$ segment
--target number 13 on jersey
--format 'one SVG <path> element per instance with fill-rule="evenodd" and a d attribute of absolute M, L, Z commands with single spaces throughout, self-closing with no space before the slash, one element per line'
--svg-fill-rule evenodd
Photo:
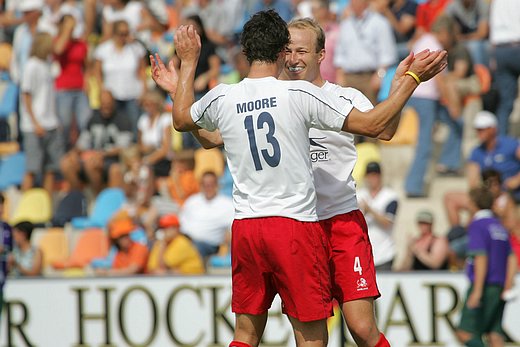
<path fill-rule="evenodd" d="M 246 116 L 244 120 L 244 126 L 247 131 L 251 154 L 256 171 L 263 170 L 260 154 L 261 153 L 264 161 L 271 167 L 275 167 L 279 165 L 281 157 L 281 151 L 279 143 L 275 136 L 275 131 L 276 129 L 274 120 L 270 113 L 266 112 L 261 112 L 255 124 L 252 115 Z M 267 148 L 262 148 L 259 153 L 257 142 L 256 134 L 259 130 L 264 129 L 265 125 L 267 128 L 267 132 L 265 135 L 267 143 L 270 145 L 272 154 L 268 153 L 271 151 Z"/>

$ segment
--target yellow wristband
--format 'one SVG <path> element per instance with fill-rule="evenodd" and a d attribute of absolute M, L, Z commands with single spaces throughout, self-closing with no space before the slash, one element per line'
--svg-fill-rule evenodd
<path fill-rule="evenodd" d="M 406 71 L 405 74 L 411 76 L 416 82 L 418 86 L 421 82 L 420 78 L 415 73 L 411 71 Z"/>

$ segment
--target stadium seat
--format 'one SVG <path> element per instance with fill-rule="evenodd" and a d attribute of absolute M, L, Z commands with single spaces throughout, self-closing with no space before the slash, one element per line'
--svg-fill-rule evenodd
<path fill-rule="evenodd" d="M 5 157 L 0 160 L 0 190 L 2 191 L 6 189 L 11 186 L 21 185 L 25 173 L 26 163 L 25 156 L 23 152 L 18 152 Z"/>
<path fill-rule="evenodd" d="M 55 262 L 64 262 L 69 256 L 69 246 L 68 239 L 66 234 L 62 228 L 48 228 L 41 236 L 38 242 L 38 246 L 41 250 L 43 254 L 43 267 L 46 268 Z"/>
<path fill-rule="evenodd" d="M 52 213 L 52 204 L 50 196 L 47 191 L 41 188 L 33 188 L 23 192 L 11 218 L 10 223 L 13 225 L 23 221 L 29 221 L 36 225 L 43 225 L 51 221 Z"/>
<path fill-rule="evenodd" d="M 219 177 L 223 174 L 224 170 L 224 158 L 223 154 L 221 150 L 217 148 L 209 149 L 205 149 L 202 148 L 195 150 L 194 154 L 195 166 L 194 171 L 195 177 L 199 180 L 204 172 L 212 171 Z"/>
<path fill-rule="evenodd" d="M 89 265 L 92 260 L 98 258 L 104 258 L 108 255 L 109 247 L 109 239 L 103 230 L 98 228 L 93 228 L 82 231 L 72 252 L 71 253 L 69 258 L 64 261 L 56 261 L 52 263 L 52 266 L 57 269 L 83 268 L 87 265 Z"/>
<path fill-rule="evenodd" d="M 376 144 L 369 142 L 364 142 L 356 145 L 358 157 L 355 167 L 352 174 L 356 182 L 362 182 L 365 174 L 366 166 L 369 162 L 375 161 L 381 162 L 381 154 L 379 148 Z"/>
<path fill-rule="evenodd" d="M 118 188 L 106 188 L 96 198 L 92 212 L 88 217 L 75 217 L 70 221 L 74 229 L 83 229 L 92 227 L 99 228 L 104 228 L 107 224 L 112 215 L 118 211 L 126 200 L 123 190 Z"/>
<path fill-rule="evenodd" d="M 405 107 L 407 108 L 403 109 L 399 126 L 392 140 L 388 141 L 381 141 L 382 144 L 389 145 L 415 145 L 417 139 L 419 128 L 419 119 L 416 110 L 410 107 Z"/>

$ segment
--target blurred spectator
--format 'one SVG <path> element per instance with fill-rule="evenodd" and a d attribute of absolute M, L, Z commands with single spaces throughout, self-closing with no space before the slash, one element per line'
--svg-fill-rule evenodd
<path fill-rule="evenodd" d="M 398 59 L 402 60 L 410 53 L 409 42 L 412 38 L 415 31 L 416 18 L 417 2 L 413 0 L 375 0 L 374 5 L 375 9 L 387 18 L 392 27 L 396 41 L 398 55 Z"/>
<path fill-rule="evenodd" d="M 448 258 L 449 244 L 447 238 L 443 236 L 434 236 L 433 229 L 434 218 L 432 213 L 427 210 L 420 210 L 416 216 L 416 220 L 419 232 L 419 236 L 414 238 L 409 241 L 405 262 L 402 268 L 404 270 L 448 270 Z"/>
<path fill-rule="evenodd" d="M 81 38 L 84 33 L 84 22 L 82 13 L 75 0 L 46 0 L 42 10 L 42 15 L 38 23 L 38 31 L 48 32 L 53 37 L 58 34 L 59 26 L 64 16 L 71 16 L 75 23 L 71 29 L 71 36 L 75 39 Z"/>
<path fill-rule="evenodd" d="M 64 146 L 62 130 L 59 126 L 59 120 L 56 113 L 55 105 L 54 81 L 52 76 L 49 58 L 52 51 L 52 37 L 46 33 L 39 33 L 35 35 L 31 50 L 31 56 L 27 62 L 21 84 L 22 100 L 20 127 L 23 134 L 23 144 L 27 157 L 26 171 L 22 185 L 22 190 L 33 188 L 35 178 L 43 177 L 43 187 L 52 195 L 54 188 L 54 175 L 59 169 L 59 162 L 64 152 Z"/>
<path fill-rule="evenodd" d="M 284 21 L 289 22 L 294 16 L 294 9 L 292 5 L 291 0 L 256 0 L 256 4 L 253 8 L 253 13 L 270 9 L 274 9 L 280 16 Z"/>
<path fill-rule="evenodd" d="M 75 17 L 67 14 L 58 21 L 58 34 L 54 41 L 54 46 L 53 50 L 56 58 L 60 66 L 60 73 L 57 77 L 55 83 L 57 94 L 56 106 L 58 115 L 60 119 L 65 139 L 65 145 L 67 150 L 71 148 L 75 142 L 71 138 L 71 126 L 74 118 L 78 130 L 76 134 L 82 131 L 86 126 L 92 114 L 87 96 L 84 90 L 86 83 L 84 77 L 84 72 L 86 64 L 88 49 L 86 42 L 81 39 L 74 37 L 73 33 L 77 23 Z"/>
<path fill-rule="evenodd" d="M 201 192 L 193 195 L 188 198 L 183 205 L 179 215 L 182 232 L 192 239 L 200 254 L 204 258 L 217 253 L 220 245 L 224 242 L 226 233 L 230 230 L 234 215 L 234 209 L 232 201 L 229 197 L 219 194 L 218 178 L 214 172 L 207 172 L 202 175 L 200 182 L 200 186 Z"/>
<path fill-rule="evenodd" d="M 499 99 L 496 113 L 498 120 L 498 129 L 500 135 L 505 135 L 511 130 L 509 126 L 509 118 L 513 109 L 513 105 L 518 93 L 518 80 L 520 76 L 520 42 L 520 19 L 520 1 L 516 0 L 493 0 L 491 3 L 490 26 L 490 41 L 493 46 L 496 65 L 496 70 L 494 74 L 496 84 L 499 94 Z"/>
<path fill-rule="evenodd" d="M 323 78 L 331 83 L 335 83 L 336 79 L 336 70 L 334 64 L 334 57 L 335 49 L 339 34 L 339 26 L 335 19 L 334 14 L 330 11 L 329 4 L 329 0 L 312 0 L 311 3 L 312 16 L 318 23 L 324 31 L 326 39 L 325 42 L 325 48 L 326 54 L 320 66 L 320 71 Z"/>
<path fill-rule="evenodd" d="M 118 219 L 109 224 L 109 235 L 112 242 L 117 247 L 117 252 L 113 260 L 112 267 L 108 269 L 99 268 L 94 271 L 98 275 L 104 275 L 113 276 L 124 275 L 141 274 L 145 272 L 148 258 L 148 250 L 146 246 L 131 239 L 130 233 L 137 228 L 129 218 Z"/>
<path fill-rule="evenodd" d="M 368 162 L 365 173 L 365 187 L 361 188 L 358 193 L 358 198 L 360 209 L 365 215 L 368 228 L 370 241 L 373 249 L 374 264 L 377 271 L 391 271 L 396 251 L 393 235 L 394 223 L 398 207 L 398 198 L 396 193 L 390 188 L 383 186 L 382 174 L 380 164 L 376 162 Z"/>
<path fill-rule="evenodd" d="M 41 11 L 43 7 L 43 0 L 21 0 L 18 6 L 18 10 L 22 13 L 23 23 L 18 26 L 14 32 L 13 45 L 13 53 L 10 68 L 11 77 L 15 83 L 20 84 L 22 80 L 25 67 L 30 54 L 33 38 L 37 30 L 38 21 L 41 15 Z"/>
<path fill-rule="evenodd" d="M 503 330 L 501 326 L 504 307 L 504 292 L 511 289 L 516 271 L 516 260 L 514 255 L 511 251 L 508 234 L 499 221 L 493 215 L 491 209 L 494 199 L 490 191 L 485 187 L 481 187 L 470 190 L 470 209 L 474 216 L 468 228 L 468 248 L 469 258 L 467 264 L 467 274 L 471 284 L 468 290 L 457 332 L 458 339 L 467 346 L 485 346 L 482 337 L 486 336 L 491 346 L 504 346 Z"/>
<path fill-rule="evenodd" d="M 165 100 L 164 96 L 157 90 L 150 90 L 143 95 L 142 102 L 142 107 L 145 112 L 140 117 L 138 123 L 138 143 L 140 152 L 143 157 L 142 160 L 143 164 L 153 167 L 154 177 L 163 177 L 168 176 L 171 164 L 169 157 L 171 145 L 171 115 L 167 113 L 163 113 L 163 107 Z"/>
<path fill-rule="evenodd" d="M 106 184 L 110 187 L 121 187 L 123 178 L 119 164 L 119 156 L 122 150 L 129 147 L 132 142 L 131 129 L 128 118 L 116 111 L 112 95 L 107 91 L 102 91 L 101 96 L 101 106 L 99 110 L 95 110 L 86 128 L 80 135 L 75 148 L 68 152 L 61 161 L 61 170 L 65 179 L 73 189 L 81 189 L 84 183 L 88 182 L 96 196 L 103 189 Z"/>
<path fill-rule="evenodd" d="M 116 29 L 116 22 L 123 21 L 128 24 L 129 35 L 135 37 L 143 21 L 144 7 L 142 1 L 124 0 L 103 0 L 102 19 L 102 36 L 101 40 L 104 41 L 112 38 Z"/>
<path fill-rule="evenodd" d="M 34 247 L 31 243 L 31 236 L 35 226 L 30 222 L 26 222 L 21 222 L 13 226 L 13 234 L 14 246 L 12 254 L 8 261 L 8 265 L 11 274 L 18 277 L 21 276 L 38 276 L 42 274 L 43 255 L 40 249 Z"/>
<path fill-rule="evenodd" d="M 146 52 L 144 48 L 141 44 L 130 37 L 130 31 L 128 23 L 124 21 L 116 21 L 113 25 L 114 29 L 112 37 L 98 46 L 94 52 L 94 72 L 101 89 L 110 91 L 116 102 L 116 110 L 121 113 L 130 120 L 132 130 L 137 136 L 137 124 L 139 116 L 141 112 L 139 107 L 138 100 L 146 90 L 145 60 L 144 59 Z"/>
<path fill-rule="evenodd" d="M 461 149 L 463 130 L 463 122 L 461 118 L 457 119 L 449 116 L 447 109 L 440 102 L 443 89 L 439 88 L 445 81 L 445 72 L 435 76 L 433 79 L 419 85 L 414 92 L 407 105 L 415 109 L 419 117 L 419 129 L 413 162 L 411 164 L 405 182 L 405 191 L 407 196 L 411 198 L 424 197 L 428 195 L 425 182 L 426 173 L 432 156 L 433 146 L 433 134 L 436 122 L 441 121 L 447 125 L 449 129 L 448 136 L 443 145 L 438 162 L 438 167 L 443 174 L 457 174 L 461 166 Z M 424 32 L 414 44 L 411 50 L 417 54 L 425 49 L 436 50 L 443 50 L 435 35 Z"/>
<path fill-rule="evenodd" d="M 334 54 L 334 63 L 337 68 L 336 80 L 339 85 L 358 89 L 375 105 L 377 101 L 377 95 L 383 78 L 388 68 L 397 62 L 397 53 L 395 41 L 391 26 L 387 19 L 369 7 L 369 0 L 351 0 L 352 14 L 340 22 L 340 32 Z"/>
<path fill-rule="evenodd" d="M 199 183 L 196 178 L 194 172 L 194 159 L 192 151 L 183 151 L 174 154 L 170 171 L 168 178 L 159 180 L 159 191 L 162 196 L 172 201 L 179 207 L 183 205 L 187 198 L 199 192 Z"/>
<path fill-rule="evenodd" d="M 7 266 L 10 255 L 13 249 L 13 238 L 12 229 L 10 225 L 3 220 L 5 199 L 2 193 L 0 193 L 0 313 L 1 315 L 4 302 L 3 290 L 8 272 Z"/>
<path fill-rule="evenodd" d="M 179 221 L 176 215 L 165 215 L 160 218 L 158 225 L 160 229 L 156 233 L 156 241 L 151 251 L 148 263 L 147 272 L 156 274 L 173 273 L 187 275 L 204 274 L 204 265 L 196 247 L 192 244 L 191 240 L 179 232 Z"/>
<path fill-rule="evenodd" d="M 516 203 L 520 203 L 520 139 L 509 137 L 498 134 L 497 123 L 497 119 L 492 113 L 485 111 L 481 111 L 477 115 L 474 121 L 474 127 L 477 131 L 477 135 L 480 141 L 480 145 L 475 148 L 470 155 L 467 170 L 470 187 L 475 187 L 479 185 L 482 170 L 491 168 L 496 169 L 500 174 L 503 181 L 504 189 L 511 193 Z"/>
<path fill-rule="evenodd" d="M 443 79 L 443 83 L 438 86 L 441 88 L 441 95 L 446 99 L 443 100 L 452 119 L 459 119 L 462 115 L 465 98 L 470 95 L 479 95 L 481 88 L 480 82 L 478 77 L 475 73 L 471 56 L 468 50 L 463 43 L 458 42 L 457 33 L 459 28 L 454 20 L 448 16 L 442 15 L 437 18 L 431 29 L 433 33 L 441 45 L 448 53 L 448 65 L 447 72 Z"/>
<path fill-rule="evenodd" d="M 461 31 L 459 37 L 460 41 L 464 43 L 469 50 L 474 61 L 478 64 L 489 65 L 488 43 L 489 27 L 489 1 L 485 0 L 453 0 L 446 8 L 445 13 L 456 21 L 460 27 Z"/>
<path fill-rule="evenodd" d="M 416 38 L 420 37 L 423 33 L 431 32 L 431 27 L 437 18 L 444 13 L 447 6 L 452 0 L 426 0 L 418 5 L 416 13 L 416 31 L 415 36 Z"/>
<path fill-rule="evenodd" d="M 6 43 L 0 43 L 0 142 L 6 142 L 11 140 L 18 131 L 13 117 L 18 109 L 18 87 L 12 80 L 9 74 L 9 66 L 12 54 L 12 47 Z"/>

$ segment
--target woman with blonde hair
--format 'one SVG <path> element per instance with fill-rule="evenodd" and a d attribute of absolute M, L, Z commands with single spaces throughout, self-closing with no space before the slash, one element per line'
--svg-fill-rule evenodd
<path fill-rule="evenodd" d="M 21 83 L 21 91 L 22 95 L 20 129 L 23 135 L 23 144 L 27 159 L 26 172 L 22 185 L 23 191 L 32 188 L 36 177 L 43 176 L 43 187 L 52 194 L 54 183 L 54 175 L 59 169 L 59 162 L 64 153 L 64 144 L 62 131 L 59 122 L 55 107 L 54 81 L 52 76 L 49 58 L 52 52 L 53 43 L 51 35 L 45 33 L 37 33 L 34 38 L 30 54 Z"/>

